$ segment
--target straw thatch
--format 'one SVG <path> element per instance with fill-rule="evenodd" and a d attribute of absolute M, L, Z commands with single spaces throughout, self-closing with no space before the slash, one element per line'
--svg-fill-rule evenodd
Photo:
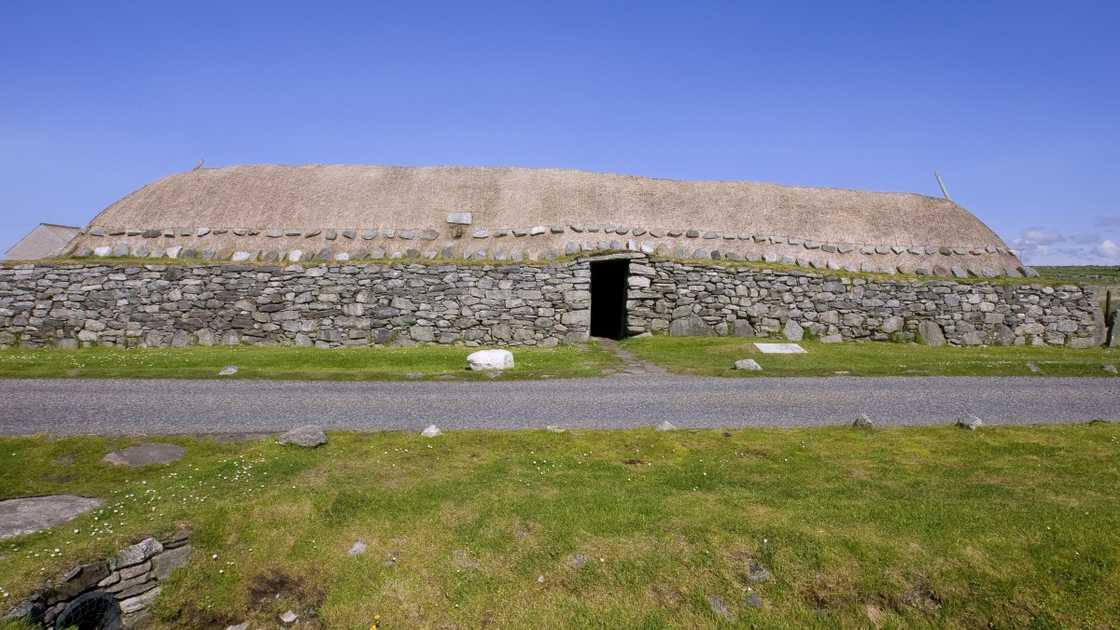
<path fill-rule="evenodd" d="M 706 252 L 719 246 L 748 258 L 769 256 L 862 268 L 876 255 L 876 264 L 980 265 L 998 269 L 1017 269 L 1019 262 L 997 235 L 968 211 L 948 200 L 913 194 L 798 187 L 752 182 L 680 181 L 555 169 L 317 165 L 297 166 L 255 165 L 199 170 L 168 176 L 128 195 L 104 210 L 91 222 L 90 234 L 77 239 L 75 249 L 134 249 L 159 251 L 172 243 L 143 240 L 159 232 L 183 247 L 217 252 L 315 250 L 322 246 L 354 253 L 377 244 L 353 238 L 354 230 L 378 230 L 386 238 L 403 229 L 428 234 L 427 243 L 391 241 L 384 252 L 423 250 L 486 257 L 494 254 L 529 257 L 618 246 L 673 252 Z M 447 224 L 450 213 L 471 212 L 474 222 L 465 232 Z M 855 245 L 835 248 L 804 254 L 802 242 Z M 473 239 L 475 230 L 493 231 L 489 243 Z M 321 230 L 333 242 L 316 244 L 310 238 Z M 699 234 L 718 240 L 697 244 L 686 239 Z M 627 241 L 625 227 L 648 242 Z M 352 240 L 335 239 L 333 230 L 346 230 Z M 615 226 L 595 235 L 589 226 Z M 512 243 L 500 235 L 529 236 Z"/>
<path fill-rule="evenodd" d="M 419 168 L 333 165 L 284 166 L 256 165 L 201 170 L 172 175 L 144 187 L 112 205 L 96 217 L 91 225 L 157 227 L 176 225 L 315 228 L 334 227 L 421 227 L 443 225 L 448 212 L 473 211 L 475 224 L 492 227 L 575 222 L 657 225 L 789 235 L 824 241 L 964 245 L 1003 244 L 995 234 L 969 212 L 948 200 L 907 193 L 879 193 L 827 188 L 788 187 L 768 183 L 679 181 L 555 169 L 433 167 Z"/>

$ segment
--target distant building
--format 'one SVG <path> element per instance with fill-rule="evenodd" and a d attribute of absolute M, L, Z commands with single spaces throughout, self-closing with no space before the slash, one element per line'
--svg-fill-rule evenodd
<path fill-rule="evenodd" d="M 62 255 L 68 245 L 80 232 L 80 228 L 53 224 L 41 223 L 22 238 L 5 253 L 5 258 L 9 260 L 27 260 L 49 258 Z"/>

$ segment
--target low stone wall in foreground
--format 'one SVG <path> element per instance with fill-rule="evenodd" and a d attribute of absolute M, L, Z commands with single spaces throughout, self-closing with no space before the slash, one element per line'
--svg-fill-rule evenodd
<path fill-rule="evenodd" d="M 249 343 L 328 347 L 419 343 L 551 346 L 588 339 L 591 316 L 591 261 L 581 260 L 540 264 L 471 265 L 427 263 L 369 264 L 326 263 L 316 266 L 106 264 L 87 262 L 0 267 L 0 347 L 105 345 L 150 347 Z M 831 341 L 849 340 L 944 341 L 956 345 L 1038 344 L 1086 347 L 1102 343 L 1104 324 L 1093 289 L 1078 286 L 829 275 L 824 272 L 682 263 L 630 254 L 627 298 L 629 333 L 660 332 L 685 335 L 794 336 L 803 333 Z"/>
<path fill-rule="evenodd" d="M 67 572 L 53 585 L 32 595 L 8 611 L 1 619 L 8 620 L 23 620 L 49 628 L 70 603 L 89 593 L 101 593 L 111 597 L 116 603 L 123 628 L 141 627 L 149 616 L 148 608 L 161 591 L 160 582 L 167 579 L 173 570 L 188 564 L 192 551 L 189 529 L 183 528 L 163 540 L 148 538 L 120 551 L 111 558 L 75 567 Z"/>

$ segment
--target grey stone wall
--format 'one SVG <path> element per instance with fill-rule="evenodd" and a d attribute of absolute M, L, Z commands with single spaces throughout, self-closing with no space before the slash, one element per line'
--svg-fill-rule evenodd
<path fill-rule="evenodd" d="M 469 265 L 407 263 L 358 265 L 337 263 L 314 266 L 77 264 L 0 267 L 0 346 L 83 345 L 172 346 L 250 343 L 330 347 L 421 343 L 550 346 L 587 339 L 590 325 L 590 262 L 584 260 L 543 264 Z M 945 340 L 953 345 L 1037 344 L 1085 347 L 1102 343 L 1104 330 L 1094 290 L 1071 285 L 1013 284 L 834 276 L 819 272 L 717 266 L 648 259 L 631 253 L 628 299 L 629 332 L 760 336 L 805 333 L 826 340 Z"/>
<path fill-rule="evenodd" d="M 962 283 L 946 280 L 914 281 L 827 276 L 818 273 L 694 265 L 665 261 L 643 262 L 631 262 L 628 298 L 629 329 L 633 333 L 648 331 L 676 334 L 762 336 L 802 332 L 830 341 L 865 339 L 875 340 L 924 341 L 940 332 L 948 343 L 960 345 L 1011 345 L 1015 344 L 1089 346 L 1101 344 L 1094 289 L 1070 285 Z"/>
<path fill-rule="evenodd" d="M 68 571 L 53 585 L 28 597 L 5 614 L 2 620 L 21 620 L 49 628 L 70 602 L 87 593 L 98 592 L 111 595 L 119 607 L 123 628 L 140 627 L 149 617 L 148 608 L 161 591 L 160 582 L 167 579 L 173 570 L 188 564 L 192 552 L 189 529 L 181 529 L 164 539 L 147 538 L 120 551 L 111 558 L 79 566 Z"/>
<path fill-rule="evenodd" d="M 405 345 L 418 342 L 552 346 L 588 339 L 591 273 L 586 262 L 561 265 L 456 266 L 431 264 L 298 266 L 276 267 L 240 265 L 163 266 L 159 265 L 25 265 L 0 269 L 0 346 L 60 345 L 173 346 L 250 343 L 329 347 L 393 343 Z"/>

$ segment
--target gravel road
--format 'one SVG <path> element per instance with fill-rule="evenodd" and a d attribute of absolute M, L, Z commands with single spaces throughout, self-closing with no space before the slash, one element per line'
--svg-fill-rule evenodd
<path fill-rule="evenodd" d="M 561 425 L 572 428 L 616 428 L 648 426 L 667 420 L 680 427 L 813 426 L 849 423 L 857 414 L 866 413 L 880 425 L 946 424 L 965 413 L 974 413 L 991 425 L 1065 422 L 1120 418 L 1120 378 L 941 377 L 936 378 L 702 378 L 644 375 L 597 379 L 473 382 L 291 382 L 287 381 L 19 379 L 0 380 L 0 434 L 155 434 L 277 431 L 308 422 L 335 429 L 372 430 L 418 430 L 432 422 L 447 430 L 471 428 L 509 429 Z"/>

